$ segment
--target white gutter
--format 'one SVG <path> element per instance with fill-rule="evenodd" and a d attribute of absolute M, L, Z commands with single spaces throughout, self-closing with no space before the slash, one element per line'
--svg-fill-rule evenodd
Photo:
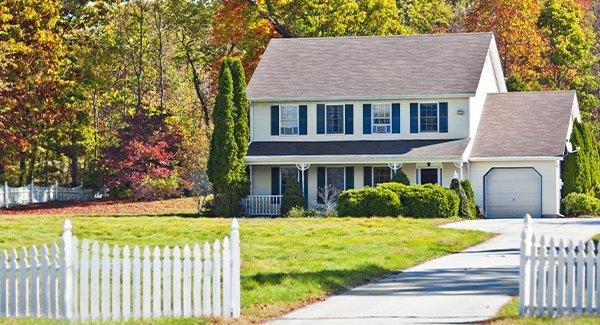
<path fill-rule="evenodd" d="M 351 101 L 374 100 L 388 100 L 409 99 L 420 100 L 418 99 L 447 98 L 467 98 L 477 95 L 474 93 L 465 93 L 463 94 L 408 94 L 367 96 L 338 96 L 292 97 L 250 97 L 249 99 L 251 103 L 260 102 L 296 102 L 300 101 L 305 102 L 328 101 Z"/>
<path fill-rule="evenodd" d="M 515 156 L 513 157 L 470 157 L 469 160 L 472 161 L 558 161 L 563 160 L 563 156 Z"/>
<path fill-rule="evenodd" d="M 408 157 L 401 155 L 304 155 L 300 156 L 252 156 L 246 157 L 246 163 L 253 165 L 291 164 L 305 163 L 312 164 L 360 164 L 377 163 L 400 162 L 405 163 L 428 162 L 461 162 L 461 156 L 415 157 Z"/>

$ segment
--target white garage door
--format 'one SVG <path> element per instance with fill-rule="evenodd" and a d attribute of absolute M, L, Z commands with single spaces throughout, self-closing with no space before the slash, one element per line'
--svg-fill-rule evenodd
<path fill-rule="evenodd" d="M 534 168 L 492 168 L 484 178 L 485 208 L 487 218 L 522 218 L 527 212 L 534 217 L 541 217 L 541 176 Z"/>

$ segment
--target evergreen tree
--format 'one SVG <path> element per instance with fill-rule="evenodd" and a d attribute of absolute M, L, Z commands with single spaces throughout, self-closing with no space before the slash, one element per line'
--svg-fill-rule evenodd
<path fill-rule="evenodd" d="M 233 98 L 234 110 L 232 114 L 235 126 L 234 132 L 237 145 L 237 153 L 239 159 L 244 159 L 248 150 L 249 136 L 249 103 L 246 92 L 246 82 L 244 73 L 244 69 L 239 58 L 232 58 L 227 60 L 231 73 L 233 81 Z"/>
<path fill-rule="evenodd" d="M 584 146 L 584 154 L 586 154 L 589 165 L 589 176 L 590 178 L 589 183 L 590 187 L 588 193 L 597 197 L 600 193 L 600 155 L 598 151 L 598 144 L 595 136 L 592 130 L 590 125 L 586 123 L 580 123 L 580 133 L 582 134 Z"/>
<path fill-rule="evenodd" d="M 296 179 L 292 178 L 286 184 L 282 199 L 281 210 L 282 215 L 286 215 L 292 208 L 297 207 L 305 207 L 305 201 L 302 190 L 300 184 Z"/>
<path fill-rule="evenodd" d="M 392 182 L 400 183 L 406 185 L 410 185 L 410 182 L 406 174 L 400 169 L 398 169 L 392 178 Z"/>
<path fill-rule="evenodd" d="M 475 217 L 469 203 L 469 200 L 465 190 L 464 189 L 458 179 L 454 178 L 451 182 L 450 189 L 454 190 L 457 194 L 459 198 L 459 207 L 458 216 L 463 218 L 470 219 L 474 219 Z"/>
<path fill-rule="evenodd" d="M 239 182 L 244 172 L 243 167 L 238 158 L 234 130 L 235 124 L 233 118 L 233 113 L 234 108 L 233 99 L 233 82 L 231 73 L 228 64 L 222 62 L 218 83 L 218 90 L 215 102 L 212 119 L 214 124 L 214 128 L 211 140 L 207 170 L 209 178 L 214 188 L 215 200 L 215 213 L 227 216 L 236 216 L 239 212 L 239 204 L 240 194 L 238 190 Z"/>
<path fill-rule="evenodd" d="M 563 164 L 563 184 L 562 193 L 563 197 L 573 192 L 578 193 L 587 193 L 591 185 L 590 182 L 591 178 L 589 175 L 589 164 L 585 151 L 583 138 L 580 131 L 579 122 L 574 121 L 573 128 L 570 140 L 574 149 L 579 148 L 579 152 L 568 154 L 566 157 Z"/>

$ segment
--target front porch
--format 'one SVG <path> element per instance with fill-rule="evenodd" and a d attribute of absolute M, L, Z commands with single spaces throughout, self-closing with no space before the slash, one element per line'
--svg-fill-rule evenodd
<path fill-rule="evenodd" d="M 269 215 L 273 216 L 281 214 L 282 195 L 287 181 L 295 177 L 302 186 L 309 208 L 318 208 L 323 202 L 318 193 L 320 188 L 331 186 L 340 191 L 353 188 L 360 189 L 366 186 L 375 186 L 380 183 L 389 182 L 396 171 L 401 170 L 406 174 L 411 184 L 437 183 L 443 186 L 449 186 L 453 177 L 464 179 L 468 174 L 468 164 L 459 160 L 404 162 L 357 163 L 351 164 L 337 163 L 259 164 L 249 165 L 251 185 L 251 194 L 242 201 L 247 215 Z"/>

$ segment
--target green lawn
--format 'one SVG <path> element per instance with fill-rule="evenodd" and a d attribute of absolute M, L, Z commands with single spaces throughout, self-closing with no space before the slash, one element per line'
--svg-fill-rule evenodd
<path fill-rule="evenodd" d="M 572 324 L 576 325 L 599 324 L 600 322 L 600 318 L 591 316 L 584 316 L 568 317 L 553 319 L 545 317 L 546 318 L 523 317 L 519 316 L 519 299 L 516 297 L 504 306 L 502 308 L 498 314 L 490 323 L 494 325 L 517 324 L 528 325 L 551 324 Z"/>
<path fill-rule="evenodd" d="M 437 225 L 458 219 L 363 218 L 308 218 L 302 219 L 280 218 L 240 219 L 242 263 L 242 313 L 247 320 L 258 321 L 277 316 L 341 290 L 399 270 L 407 268 L 433 258 L 452 253 L 490 238 L 491 234 L 472 231 L 441 229 Z M 216 239 L 228 235 L 231 219 L 216 218 L 149 217 L 71 217 L 74 234 L 80 238 L 87 238 L 112 243 L 142 245 L 180 245 Z M 57 240 L 60 236 L 64 217 L 54 216 L 12 216 L 0 216 L 0 249 L 23 245 L 39 244 Z"/>

